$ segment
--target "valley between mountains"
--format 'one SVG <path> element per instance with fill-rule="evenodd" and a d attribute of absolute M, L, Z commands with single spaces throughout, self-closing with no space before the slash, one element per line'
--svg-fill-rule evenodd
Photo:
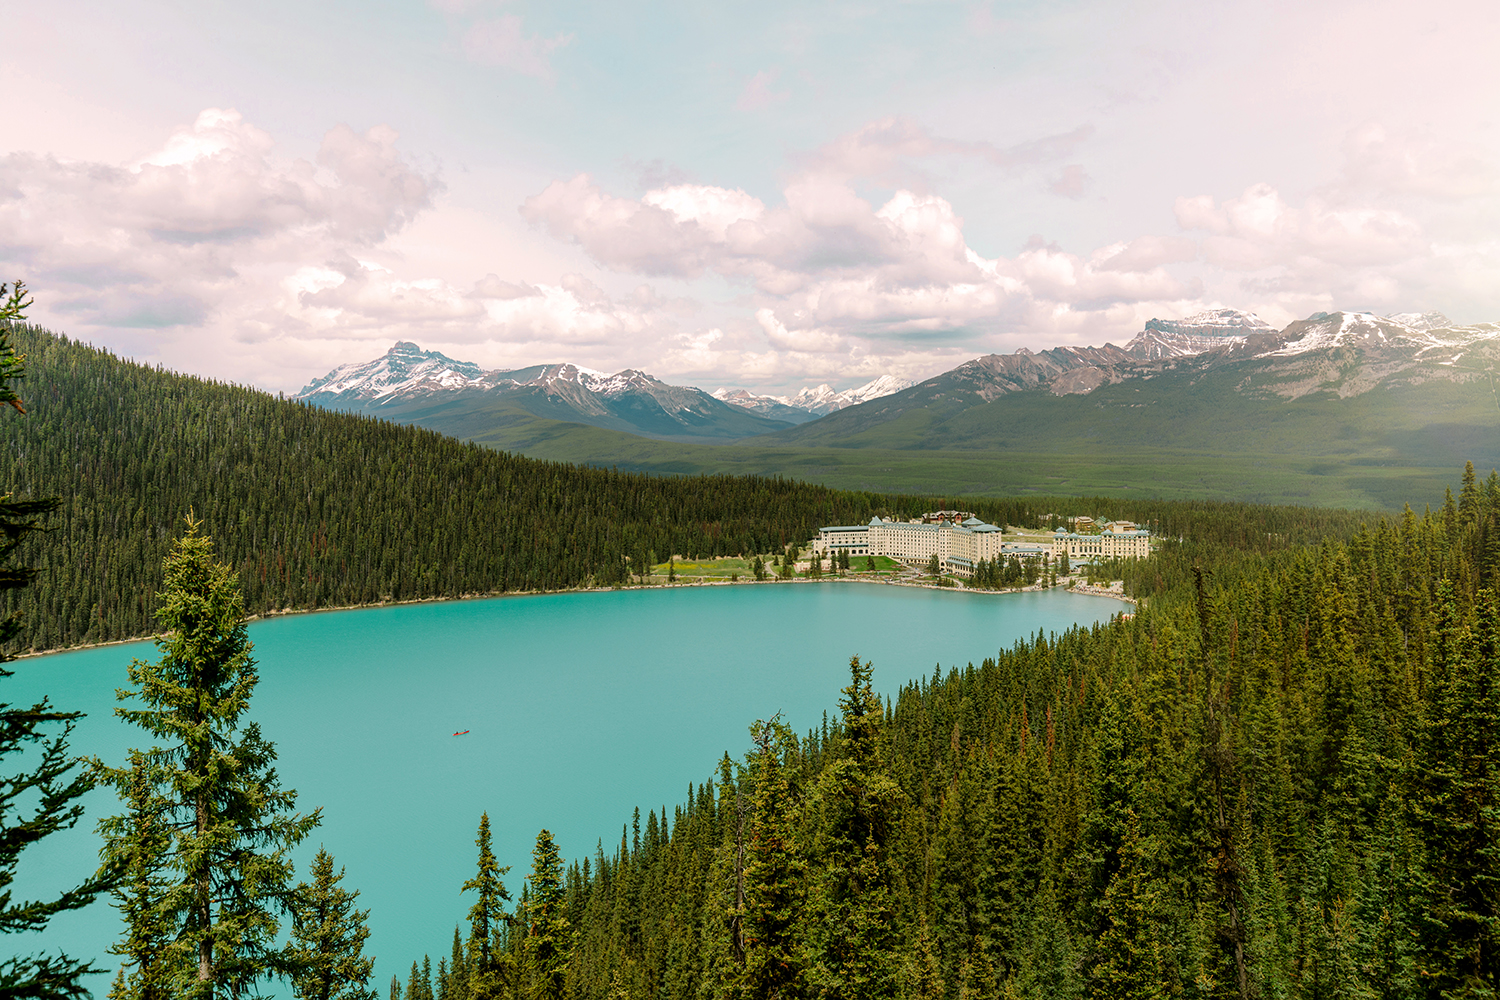
<path fill-rule="evenodd" d="M 1388 507 L 1441 489 L 1451 468 L 1470 458 L 1480 467 L 1500 466 L 1500 405 L 1495 370 L 1500 354 L 1500 324 L 1456 325 L 1440 314 L 1318 313 L 1278 331 L 1252 314 L 1224 309 L 1178 321 L 1154 320 L 1124 346 L 1070 347 L 980 357 L 914 385 L 887 375 L 842 394 L 825 385 L 787 397 L 669 385 L 643 372 L 600 373 L 566 363 L 494 372 L 401 342 L 376 361 L 342 367 L 311 383 L 296 398 L 315 405 L 387 418 L 534 457 L 657 473 L 776 473 L 841 488 L 1007 495 L 1027 492 L 1214 499 Z"/>

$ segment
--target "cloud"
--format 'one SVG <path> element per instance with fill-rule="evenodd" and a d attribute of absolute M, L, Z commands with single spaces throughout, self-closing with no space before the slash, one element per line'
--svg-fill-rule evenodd
<path fill-rule="evenodd" d="M 466 291 L 439 278 L 409 279 L 369 262 L 346 258 L 318 266 L 306 266 L 283 280 L 280 308 L 306 339 L 372 341 L 408 339 L 459 345 L 529 345 L 550 355 L 557 350 L 618 344 L 626 347 L 654 328 L 671 325 L 665 318 L 673 304 L 644 286 L 616 300 L 583 274 L 564 274 L 557 283 L 509 283 L 489 274 Z"/>
<path fill-rule="evenodd" d="M 1078 199 L 1082 196 L 1090 183 L 1090 179 L 1081 165 L 1071 164 L 1064 167 L 1060 173 L 1054 179 L 1049 189 L 1052 193 L 1072 199 Z"/>
<path fill-rule="evenodd" d="M 493 19 L 479 20 L 472 24 L 464 35 L 461 44 L 463 52 L 469 59 L 482 64 L 501 66 L 522 74 L 549 82 L 555 79 L 555 73 L 551 64 L 551 56 L 554 51 L 569 44 L 573 39 L 573 34 L 560 34 L 551 38 L 543 38 L 539 35 L 525 36 L 521 19 L 518 15 L 507 14 Z"/>
<path fill-rule="evenodd" d="M 755 323 L 771 348 L 813 355 L 847 354 L 944 337 L 956 343 L 1014 328 L 1066 330 L 1075 313 L 1109 313 L 1189 298 L 1198 286 L 1171 274 L 1165 266 L 1196 258 L 1196 243 L 1182 237 L 1146 237 L 1083 256 L 1036 246 L 1011 259 L 985 258 L 967 246 L 963 220 L 944 197 L 900 187 L 879 203 L 870 202 L 860 191 L 872 176 L 899 175 L 909 159 L 954 151 L 1016 164 L 1071 149 L 1083 136 L 1026 146 L 1023 153 L 939 139 L 901 119 L 886 119 L 825 146 L 785 183 L 780 204 L 768 205 L 744 190 L 680 183 L 650 190 L 637 199 L 610 194 L 586 174 L 551 184 L 520 206 L 523 217 L 556 237 L 579 246 L 600 265 L 618 271 L 691 279 L 711 273 L 751 287 L 756 299 Z"/>
<path fill-rule="evenodd" d="M 396 133 L 380 126 L 361 134 L 341 125 L 325 135 L 316 162 L 275 159 L 271 138 L 232 110 L 208 109 L 190 126 L 176 131 L 157 152 L 128 167 L 25 154 L 0 157 L 0 260 L 22 265 L 34 287 L 44 288 L 52 309 L 89 325 L 172 326 L 199 324 L 254 281 L 256 271 L 314 253 L 372 245 L 405 227 L 442 186 L 436 178 L 415 169 L 395 152 Z"/>
<path fill-rule="evenodd" d="M 802 158 L 803 170 L 848 178 L 863 178 L 885 183 L 908 184 L 924 176 L 915 166 L 917 161 L 940 157 L 975 158 L 1003 171 L 1013 173 L 1052 164 L 1077 153 L 1093 135 L 1093 126 L 1085 125 L 1003 148 L 984 141 L 958 140 L 936 136 L 909 118 L 896 116 L 878 119 L 857 131 L 838 138 Z"/>
<path fill-rule="evenodd" d="M 1321 281 L 1327 268 L 1354 268 L 1403 264 L 1431 253 L 1431 244 L 1418 221 L 1396 208 L 1365 204 L 1339 205 L 1319 196 L 1310 196 L 1297 206 L 1290 205 L 1270 184 L 1258 183 L 1246 189 L 1240 196 L 1218 203 L 1208 195 L 1177 199 L 1176 220 L 1184 230 L 1203 230 L 1210 234 L 1202 243 L 1203 257 L 1212 264 L 1229 271 L 1255 271 L 1273 267 L 1296 268 L 1310 281 Z"/>
<path fill-rule="evenodd" d="M 736 103 L 737 110 L 750 112 L 764 110 L 789 99 L 790 91 L 776 91 L 772 89 L 780 74 L 780 66 L 758 72 L 747 82 Z"/>
<path fill-rule="evenodd" d="M 1243 300 L 1264 314 L 1289 320 L 1312 308 L 1366 308 L 1399 311 L 1433 308 L 1459 313 L 1465 308 L 1498 309 L 1493 277 L 1500 269 L 1500 249 L 1492 236 L 1500 220 L 1500 167 L 1486 153 L 1467 143 L 1443 143 L 1420 131 L 1393 131 L 1369 121 L 1348 131 L 1342 142 L 1343 163 L 1326 182 L 1295 198 L 1266 181 L 1251 185 L 1236 196 L 1220 200 L 1207 194 L 1181 197 L 1174 206 L 1179 227 L 1198 241 L 1200 260 L 1211 268 L 1209 278 L 1221 297 Z M 1470 318 L 1487 319 L 1494 314 L 1486 310 Z"/>

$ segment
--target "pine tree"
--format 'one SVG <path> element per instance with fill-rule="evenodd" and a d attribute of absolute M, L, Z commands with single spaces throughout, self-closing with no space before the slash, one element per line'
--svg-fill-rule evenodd
<path fill-rule="evenodd" d="M 797 749 L 796 736 L 776 716 L 768 721 L 757 721 L 751 730 L 755 748 L 749 766 L 755 792 L 743 867 L 742 922 L 745 957 L 739 994 L 749 1000 L 788 1000 L 803 995 L 805 987 L 802 948 L 806 863 L 797 840 L 800 811 L 799 797 L 786 766 L 786 757 Z"/>
<path fill-rule="evenodd" d="M 311 867 L 313 883 L 299 883 L 297 900 L 293 907 L 291 940 L 287 946 L 287 956 L 290 966 L 297 970 L 292 977 L 293 994 L 300 1000 L 378 1000 L 377 991 L 367 987 L 375 959 L 363 957 L 363 946 L 369 935 L 366 923 L 370 911 L 356 909 L 354 903 L 359 893 L 340 887 L 345 870 L 334 873 L 332 856 L 321 847 Z"/>
<path fill-rule="evenodd" d="M 166 562 L 158 618 L 166 633 L 156 641 L 162 657 L 158 663 L 132 662 L 128 677 L 137 690 L 120 691 L 121 701 L 138 700 L 143 708 L 117 708 L 115 713 L 168 745 L 135 755 L 129 768 L 96 767 L 100 776 L 127 798 L 143 773 L 160 803 L 160 822 L 171 831 L 171 847 L 158 855 L 152 877 L 162 879 L 162 894 L 156 901 L 140 901 L 146 912 L 173 922 L 178 934 L 171 955 L 183 965 L 171 974 L 192 976 L 186 995 L 211 1000 L 220 989 L 237 996 L 266 974 L 286 976 L 301 971 L 276 945 L 277 914 L 290 910 L 296 900 L 289 852 L 319 821 L 318 814 L 294 815 L 296 792 L 282 789 L 274 769 L 275 751 L 254 722 L 240 728 L 257 681 L 237 577 L 214 559 L 210 540 L 198 533 L 199 523 L 192 520 Z M 140 834 L 127 815 L 107 821 L 106 857 L 140 857 L 140 847 L 123 841 Z"/>
<path fill-rule="evenodd" d="M 1118 853 L 1118 867 L 1104 894 L 1102 909 L 1108 922 L 1099 942 L 1100 963 L 1094 970 L 1091 996 L 1111 1000 L 1152 1000 L 1170 995 L 1163 951 L 1157 928 L 1162 899 L 1159 881 L 1149 872 L 1153 849 L 1142 839 L 1135 812 L 1127 812 L 1126 834 Z"/>
<path fill-rule="evenodd" d="M 433 1000 L 433 994 L 431 980 L 430 957 L 425 955 L 421 965 L 414 961 L 411 967 L 406 988 L 406 1000 Z"/>
<path fill-rule="evenodd" d="M 533 855 L 533 866 L 528 880 L 529 896 L 526 908 L 527 932 L 523 945 L 528 984 L 527 996 L 532 1000 L 562 1000 L 565 993 L 567 963 L 571 952 L 571 929 L 566 913 L 566 903 L 563 882 L 563 864 L 550 832 L 544 828 L 539 833 Z"/>
<path fill-rule="evenodd" d="M 1476 474 L 1472 461 L 1467 461 L 1462 476 L 1462 481 L 1458 504 L 1458 513 L 1465 527 L 1477 524 L 1481 511 L 1481 497 L 1477 484 Z"/>
<path fill-rule="evenodd" d="M 1500 992 L 1500 862 L 1500 609 L 1493 594 L 1483 590 L 1476 601 L 1472 622 L 1464 625 L 1446 584 L 1441 592 L 1439 643 L 1446 671 L 1435 690 L 1437 702 L 1427 734 L 1426 754 L 1420 765 L 1416 811 L 1426 837 L 1430 894 L 1422 972 L 1434 986 L 1453 995 L 1493 995 Z"/>
<path fill-rule="evenodd" d="M 470 996 L 467 962 L 462 938 L 459 928 L 455 924 L 451 952 L 449 960 L 449 1000 L 469 1000 Z"/>
<path fill-rule="evenodd" d="M 915 948 L 907 963 L 906 984 L 902 995 L 905 1000 L 945 1000 L 945 987 L 930 929 L 924 922 L 919 932 Z"/>
<path fill-rule="evenodd" d="M 503 906 L 512 899 L 501 878 L 510 871 L 510 866 L 499 866 L 491 846 L 490 822 L 485 811 L 482 815 L 475 843 L 479 850 L 476 875 L 462 885 L 460 892 L 476 891 L 478 897 L 469 912 L 471 931 L 469 942 L 470 957 L 467 963 L 469 992 L 475 1000 L 485 1000 L 500 996 L 508 983 L 509 957 L 495 950 L 493 938 L 502 937 L 510 919 Z"/>
<path fill-rule="evenodd" d="M 0 702 L 0 760 L 21 752 L 30 745 L 41 744 L 41 751 L 31 770 L 0 778 L 0 934 L 43 930 L 54 915 L 88 905 L 107 884 L 99 878 L 87 879 L 51 900 L 12 902 L 9 892 L 22 851 L 58 831 L 73 827 L 83 811 L 79 800 L 92 785 L 89 775 L 76 770 L 66 742 L 80 713 L 56 711 L 45 699 L 27 708 Z M 63 953 L 42 953 L 34 955 L 12 955 L 0 960 L 0 997 L 81 997 L 87 994 L 82 978 L 96 969 Z M 19 500 L 10 492 L 0 497 L 0 594 L 26 587 L 35 575 L 33 570 L 8 565 L 18 546 L 60 502 L 53 499 Z M 27 412 L 10 382 L 25 377 L 25 359 L 10 345 L 10 323 L 21 321 L 31 301 L 22 282 L 0 286 L 0 405 L 11 405 L 19 414 Z M 17 614 L 0 621 L 0 663 L 12 659 L 5 650 L 22 631 Z M 62 730 L 49 738 L 45 732 L 60 724 Z M 0 681 L 14 673 L 0 667 Z"/>
<path fill-rule="evenodd" d="M 852 1000 L 885 1000 L 897 991 L 900 962 L 894 917 L 897 905 L 897 876 L 890 852 L 898 821 L 901 789 L 886 770 L 881 743 L 883 711 L 880 699 L 873 693 L 870 667 L 856 656 L 850 660 L 851 682 L 841 693 L 842 729 L 818 783 L 818 803 L 821 814 L 817 859 L 820 869 L 813 939 L 816 987 L 823 996 Z"/>

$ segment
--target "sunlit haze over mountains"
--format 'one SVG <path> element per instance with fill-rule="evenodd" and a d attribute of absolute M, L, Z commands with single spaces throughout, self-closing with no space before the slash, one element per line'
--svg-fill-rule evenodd
<path fill-rule="evenodd" d="M 1254 314 L 1276 330 L 1319 311 L 1441 312 L 1460 325 L 1500 319 L 1500 131 L 1493 74 L 1500 6 L 1480 3 L 1046 3 L 678 4 L 483 2 L 185 4 L 5 3 L 8 48 L 0 73 L 9 121 L 0 142 L 0 278 L 25 280 L 36 296 L 32 321 L 127 356 L 189 372 L 291 393 L 341 365 L 369 362 L 402 340 L 495 370 L 563 362 L 604 372 L 638 369 L 673 384 L 789 396 L 811 386 L 852 391 L 881 377 L 920 381 L 985 353 L 1129 342 L 1153 317 L 1169 322 L 1223 307 Z"/>

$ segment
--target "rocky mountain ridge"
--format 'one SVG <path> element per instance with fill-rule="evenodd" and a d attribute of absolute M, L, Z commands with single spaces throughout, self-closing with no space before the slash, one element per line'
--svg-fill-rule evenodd
<path fill-rule="evenodd" d="M 1438 313 L 1380 316 L 1366 312 L 1317 313 L 1277 331 L 1253 315 L 1220 310 L 1179 321 L 1154 320 L 1125 346 L 1061 347 L 1035 352 L 1026 349 L 976 358 L 905 390 L 776 435 L 777 442 L 831 446 L 924 440 L 956 420 L 973 429 L 993 423 L 976 415 L 1018 394 L 1064 397 L 1093 394 L 1111 385 L 1125 390 L 1151 382 L 1151 395 L 1186 400 L 1211 390 L 1219 395 L 1190 404 L 1205 418 L 1234 409 L 1226 393 L 1274 404 L 1318 396 L 1345 400 L 1379 389 L 1398 394 L 1411 387 L 1440 382 L 1452 384 L 1462 397 L 1496 403 L 1495 367 L 1500 361 L 1500 323 L 1457 325 Z M 997 416 L 995 426 L 1010 426 Z"/>
<path fill-rule="evenodd" d="M 1102 385 L 1137 377 L 1148 377 L 1166 367 L 1185 362 L 1202 367 L 1260 359 L 1289 359 L 1335 351 L 1358 352 L 1360 364 L 1385 375 L 1419 365 L 1453 366 L 1478 345 L 1500 347 L 1500 324 L 1456 325 L 1440 313 L 1379 315 L 1366 312 L 1315 313 L 1278 331 L 1253 315 L 1218 309 L 1179 321 L 1152 320 L 1125 347 L 1061 347 L 1035 353 L 1023 348 L 1010 355 L 985 355 L 920 384 L 947 381 L 971 387 L 981 401 L 991 399 L 1006 392 L 1042 388 L 1056 395 L 1088 393 Z M 1366 378 L 1353 378 L 1350 387 L 1373 384 Z M 1282 394 L 1291 398 L 1298 391 L 1288 385 Z"/>

